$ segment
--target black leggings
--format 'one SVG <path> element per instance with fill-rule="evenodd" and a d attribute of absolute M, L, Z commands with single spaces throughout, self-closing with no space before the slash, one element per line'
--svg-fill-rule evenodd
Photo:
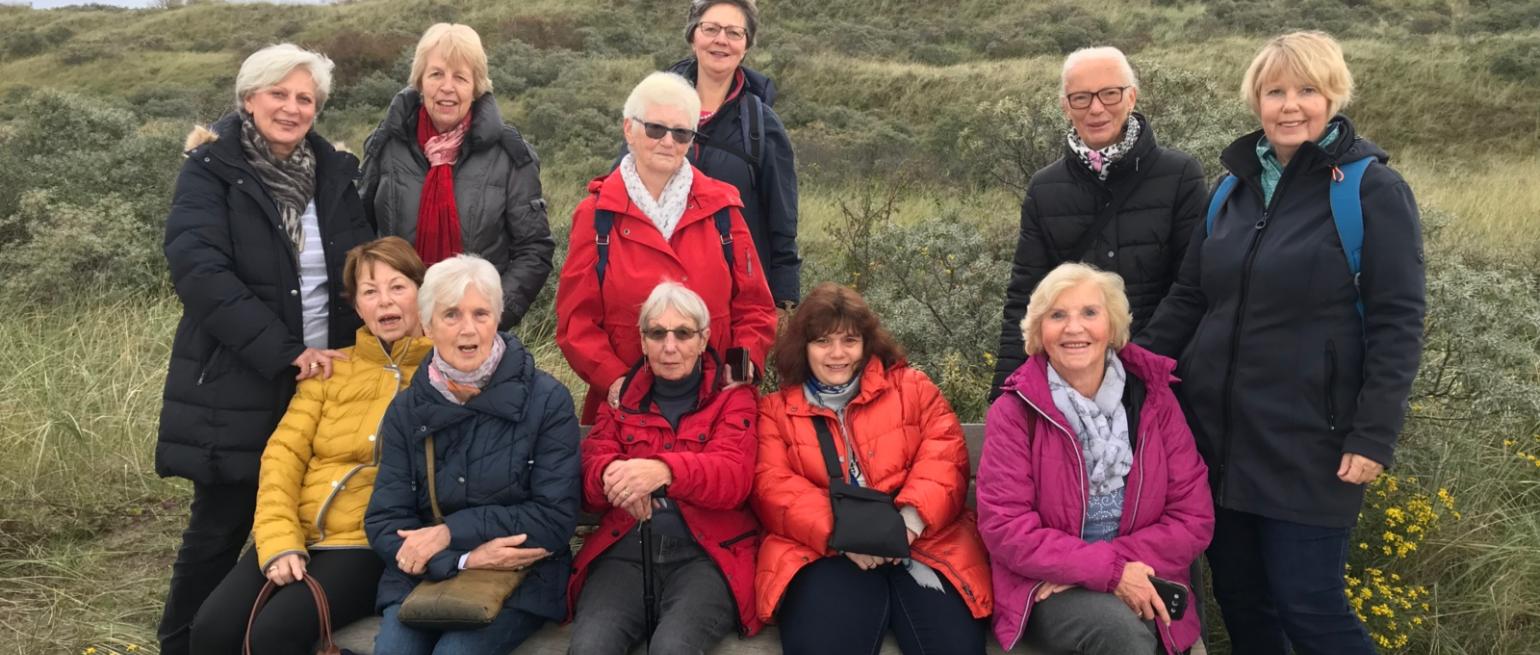
<path fill-rule="evenodd" d="M 211 484 L 195 483 L 189 518 L 172 571 L 169 588 L 158 632 L 162 655 L 189 655 L 189 633 L 194 617 L 212 591 L 227 575 L 238 558 L 252 528 L 257 488 L 255 484 Z"/>
<path fill-rule="evenodd" d="M 985 623 L 972 617 L 970 609 L 948 580 L 938 574 L 943 590 L 928 589 L 917 583 L 903 566 L 887 565 L 863 572 L 844 555 L 827 557 L 803 567 L 794 577 L 784 594 L 778 617 L 783 654 L 875 655 L 880 651 L 885 634 L 891 629 L 903 654 L 944 653 L 963 655 L 983 655 L 985 647 Z"/>
<path fill-rule="evenodd" d="M 266 581 L 254 548 L 248 550 L 208 598 L 194 619 L 191 632 L 191 653 L 240 653 L 248 620 L 257 595 Z M 371 549 L 311 550 L 305 573 L 320 582 L 328 598 L 334 630 L 372 614 L 383 563 Z M 319 636 L 319 621 L 311 592 L 305 584 L 296 582 L 281 587 L 269 600 L 253 626 L 252 645 L 254 655 L 281 654 L 310 655 Z"/>

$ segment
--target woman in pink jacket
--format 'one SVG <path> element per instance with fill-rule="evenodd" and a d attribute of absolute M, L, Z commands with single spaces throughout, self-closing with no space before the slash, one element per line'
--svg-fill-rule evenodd
<path fill-rule="evenodd" d="M 1043 279 L 1032 294 L 1022 326 L 1028 360 L 1007 379 L 986 418 L 986 438 L 976 481 L 980 532 L 992 559 L 995 634 L 1007 651 L 1022 639 L 1045 651 L 1102 654 L 1183 653 L 1200 638 L 1200 625 L 1192 608 L 1173 621 L 1151 577 L 1189 585 L 1189 567 L 1211 540 L 1213 507 L 1203 463 L 1170 386 L 1175 362 L 1128 343 L 1131 316 L 1121 277 L 1081 264 L 1063 264 Z"/>

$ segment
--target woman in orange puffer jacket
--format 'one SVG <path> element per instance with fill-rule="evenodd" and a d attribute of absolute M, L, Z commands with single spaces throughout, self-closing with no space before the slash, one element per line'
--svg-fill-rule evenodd
<path fill-rule="evenodd" d="M 761 619 L 779 622 L 784 653 L 876 653 L 890 624 L 903 652 L 983 653 L 985 618 L 991 613 L 992 597 L 987 557 L 966 500 L 969 481 L 968 456 L 961 425 L 937 387 L 921 371 L 907 367 L 901 349 L 856 292 L 833 283 L 823 283 L 806 296 L 777 344 L 774 359 L 783 388 L 760 401 L 759 448 L 752 504 L 766 530 L 757 563 L 756 596 Z M 890 494 L 905 528 L 909 556 L 896 558 L 836 550 L 829 545 L 834 526 L 829 475 L 819 443 L 817 422 L 828 426 L 845 483 Z"/>

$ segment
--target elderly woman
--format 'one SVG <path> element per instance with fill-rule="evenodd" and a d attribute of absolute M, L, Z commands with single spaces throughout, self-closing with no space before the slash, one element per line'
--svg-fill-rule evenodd
<path fill-rule="evenodd" d="M 794 305 L 800 294 L 800 259 L 797 248 L 798 214 L 798 184 L 792 147 L 787 131 L 772 107 L 778 94 L 770 78 L 741 64 L 756 40 L 759 18 L 755 0 L 690 0 L 684 38 L 693 53 L 669 68 L 694 84 L 700 101 L 700 138 L 686 154 L 700 172 L 736 187 L 743 202 L 741 212 L 754 242 L 776 306 L 786 308 Z"/>
<path fill-rule="evenodd" d="M 252 525 L 260 455 L 301 380 L 330 376 L 339 348 L 351 345 L 360 322 L 353 306 L 342 300 L 341 272 L 344 252 L 374 238 L 353 186 L 357 159 L 336 150 L 311 128 L 331 89 L 332 62 L 322 55 L 284 43 L 259 50 L 244 61 L 235 79 L 236 112 L 189 135 L 187 158 L 177 182 L 166 227 L 165 252 L 175 290 L 184 308 L 172 347 L 156 451 L 156 470 L 160 475 L 185 477 L 193 482 L 191 514 L 175 564 L 159 632 L 163 654 L 188 653 L 188 632 L 196 612 L 238 559 Z"/>
<path fill-rule="evenodd" d="M 1262 128 L 1235 141 L 1221 156 L 1228 173 L 1211 202 L 1205 228 L 1196 231 L 1176 284 L 1139 340 L 1158 352 L 1178 356 L 1182 392 L 1200 449 L 1209 465 L 1218 509 L 1214 541 L 1208 552 L 1215 592 L 1236 652 L 1283 653 L 1289 644 L 1303 653 L 1373 653 L 1366 632 L 1343 596 L 1346 551 L 1367 484 L 1390 464 L 1419 361 L 1424 311 L 1424 276 L 1418 207 L 1406 182 L 1387 165 L 1387 153 L 1355 132 L 1352 122 L 1338 113 L 1351 99 L 1352 79 L 1339 44 L 1321 32 L 1296 32 L 1269 40 L 1247 69 L 1240 89 Z"/>
<path fill-rule="evenodd" d="M 568 595 L 576 613 L 569 654 L 623 655 L 645 639 L 652 653 L 704 653 L 731 631 L 752 635 L 761 625 L 754 608 L 753 581 L 759 526 L 746 503 L 754 473 L 757 394 L 751 386 L 727 383 L 718 355 L 709 348 L 710 317 L 703 299 L 680 284 L 667 282 L 656 287 L 641 308 L 639 321 L 642 358 L 627 374 L 619 408 L 602 408 L 597 423 L 583 443 L 584 509 L 603 513 L 600 526 L 578 555 Z M 643 567 L 649 567 L 655 594 L 654 607 L 646 608 Z M 648 616 L 656 616 L 656 625 L 646 625 Z"/>
<path fill-rule="evenodd" d="M 1011 375 L 987 414 L 985 443 L 976 481 L 980 531 L 991 555 L 997 603 L 993 629 L 1007 651 L 1023 638 L 1044 651 L 1110 654 L 1183 653 L 1201 637 L 1198 616 L 1191 610 L 1174 620 L 1152 583 L 1151 576 L 1189 586 L 1189 568 L 1212 537 L 1213 511 L 1205 472 L 1171 387 L 1174 362 L 1128 343 L 1131 314 L 1121 278 L 1074 262 L 1056 267 L 1035 288 L 1020 328 L 1030 358 Z"/>
<path fill-rule="evenodd" d="M 890 626 L 903 653 L 984 653 L 984 618 L 991 612 L 992 596 L 987 558 L 971 512 L 965 505 L 969 482 L 969 460 L 961 425 L 940 391 L 923 372 L 906 366 L 903 352 L 859 295 L 845 287 L 825 282 L 808 294 L 789 321 L 774 354 L 782 389 L 760 402 L 758 461 L 751 503 L 766 529 L 756 569 L 757 605 L 761 620 L 779 619 L 783 653 L 876 653 Z M 886 532 L 842 531 L 846 508 L 838 498 L 865 493 L 878 499 L 867 503 L 861 518 L 877 517 Z"/>
<path fill-rule="evenodd" d="M 1136 334 L 1168 292 L 1183 259 L 1193 228 L 1199 222 L 1207 189 L 1201 165 L 1189 154 L 1160 146 L 1147 119 L 1135 110 L 1140 84 L 1125 54 L 1113 47 L 1080 49 L 1064 59 L 1059 106 L 1069 121 L 1063 157 L 1032 175 L 1021 210 L 1020 231 L 1007 290 L 991 398 L 999 397 L 1004 380 L 1018 369 L 1025 359 L 1019 323 L 1026 312 L 1028 297 L 1050 270 L 1067 261 L 1082 261 L 1121 275 L 1128 291 Z"/>
<path fill-rule="evenodd" d="M 504 297 L 497 271 L 489 261 L 459 254 L 429 268 L 421 293 L 420 312 L 434 350 L 400 398 L 391 406 L 381 427 L 381 463 L 364 522 L 369 542 L 386 565 L 375 604 L 384 616 L 374 651 L 394 655 L 510 652 L 548 620 L 560 620 L 566 616 L 565 590 L 570 562 L 569 540 L 575 530 L 581 490 L 578 432 L 569 391 L 537 365 L 518 338 L 497 332 Z M 406 625 L 398 617 L 402 602 L 419 582 L 447 580 L 468 569 L 528 571 L 491 623 L 483 628 L 443 632 Z"/>
<path fill-rule="evenodd" d="M 479 255 L 497 267 L 504 290 L 502 328 L 506 329 L 520 321 L 535 300 L 551 271 L 554 243 L 548 225 L 536 154 L 513 127 L 504 123 L 491 88 L 487 58 L 478 34 L 468 26 L 439 22 L 428 29 L 417 45 L 411 67 L 410 85 L 394 98 L 382 123 L 367 141 L 362 192 L 365 210 L 382 235 L 396 235 L 414 243 L 427 266 L 462 252 Z"/>
<path fill-rule="evenodd" d="M 365 324 L 356 333 L 357 345 L 343 350 L 330 378 L 313 377 L 302 382 L 262 456 L 253 536 L 255 542 L 197 613 L 192 629 L 193 653 L 240 653 L 251 609 L 260 590 L 268 581 L 280 586 L 250 627 L 251 652 L 309 655 L 319 635 L 316 606 L 307 586 L 292 584 L 309 574 L 325 589 L 332 621 L 339 626 L 372 614 L 382 564 L 365 539 L 363 523 L 379 457 L 376 431 L 389 404 L 405 386 L 432 346 L 421 330 L 417 295 L 425 270 L 410 244 L 396 237 L 387 237 L 350 249 L 342 273 L 345 292 Z"/>
<path fill-rule="evenodd" d="M 708 344 L 727 359 L 730 381 L 753 381 L 774 338 L 776 315 L 754 240 L 744 222 L 739 194 L 731 185 L 709 178 L 685 160 L 685 153 L 696 136 L 700 103 L 695 90 L 680 75 L 658 72 L 647 76 L 627 97 L 620 126 L 630 150 L 615 171 L 588 184 L 590 194 L 574 210 L 569 252 L 560 276 L 556 301 L 558 321 L 556 340 L 572 369 L 590 385 L 580 421 L 592 424 L 602 403 L 618 408 L 624 377 L 644 353 L 634 334 L 639 308 L 659 281 L 676 280 L 704 299 L 712 326 Z"/>

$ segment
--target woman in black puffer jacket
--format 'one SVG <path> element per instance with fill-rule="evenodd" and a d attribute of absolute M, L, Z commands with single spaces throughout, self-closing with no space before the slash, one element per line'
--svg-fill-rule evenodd
<path fill-rule="evenodd" d="M 1346 551 L 1367 484 L 1391 463 L 1419 362 L 1425 301 L 1419 211 L 1406 181 L 1387 165 L 1387 153 L 1357 134 L 1351 121 L 1337 113 L 1351 98 L 1352 78 L 1337 42 L 1321 32 L 1300 32 L 1273 38 L 1252 61 L 1241 90 L 1263 127 L 1237 140 L 1221 155 L 1228 172 L 1210 203 L 1210 216 L 1197 228 L 1173 290 L 1135 341 L 1179 360 L 1180 396 L 1209 471 L 1216 502 L 1216 529 L 1208 554 L 1214 588 L 1235 653 L 1285 653 L 1371 653 L 1375 650 L 1343 594 Z"/>
<path fill-rule="evenodd" d="M 330 90 L 333 62 L 319 54 L 284 43 L 257 51 L 244 61 L 236 79 L 237 112 L 189 135 L 187 158 L 177 181 L 167 222 L 164 249 L 174 287 L 184 309 L 174 338 L 163 399 L 155 463 L 159 475 L 188 478 L 194 484 L 190 517 L 175 564 L 158 633 L 163 654 L 187 654 L 190 626 L 199 607 L 235 564 L 253 524 L 260 455 L 302 378 L 329 376 L 336 349 L 351 346 L 361 319 L 342 297 L 342 268 L 348 249 L 374 239 L 353 186 L 358 160 L 336 149 L 311 128 Z"/>

